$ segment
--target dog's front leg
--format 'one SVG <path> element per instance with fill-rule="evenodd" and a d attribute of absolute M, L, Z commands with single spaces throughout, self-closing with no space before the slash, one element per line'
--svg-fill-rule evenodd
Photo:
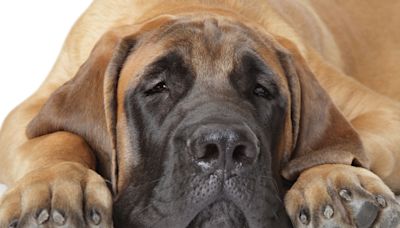
<path fill-rule="evenodd" d="M 6 183 L 11 187 L 0 201 L 0 227 L 53 227 L 57 226 L 66 227 L 112 227 L 112 201 L 111 194 L 104 181 L 93 169 L 95 165 L 95 159 L 90 148 L 79 136 L 65 132 L 57 132 L 29 140 L 7 155 L 9 159 L 11 154 L 13 158 L 7 160 L 9 170 L 1 170 L 2 179 L 11 180 Z"/>

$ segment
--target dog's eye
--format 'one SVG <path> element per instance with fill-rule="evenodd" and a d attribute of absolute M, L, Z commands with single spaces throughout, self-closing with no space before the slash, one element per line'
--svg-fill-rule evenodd
<path fill-rule="evenodd" d="M 271 99 L 272 98 L 272 94 L 269 91 L 269 90 L 260 84 L 257 83 L 253 91 L 253 93 L 257 96 L 262 97 L 267 99 Z"/>
<path fill-rule="evenodd" d="M 158 83 L 150 89 L 145 92 L 146 95 L 151 95 L 164 92 L 168 90 L 168 88 L 165 82 L 163 81 Z"/>

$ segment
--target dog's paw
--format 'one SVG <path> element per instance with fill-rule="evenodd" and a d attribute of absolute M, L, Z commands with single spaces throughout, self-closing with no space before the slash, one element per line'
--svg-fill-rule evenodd
<path fill-rule="evenodd" d="M 6 192 L 0 202 L 0 228 L 6 227 L 10 228 L 19 227 L 104 227 L 112 227 L 112 196 L 102 177 L 93 171 L 76 163 L 66 162 L 50 167 L 34 171 L 28 174 L 17 182 L 15 186 Z"/>
<path fill-rule="evenodd" d="M 400 207 L 390 189 L 383 183 L 381 179 L 371 172 L 366 169 L 343 165 L 323 165 L 309 169 L 303 172 L 285 197 L 285 203 L 286 209 L 295 227 L 361 227 L 359 228 L 376 227 L 389 228 L 400 227 Z"/>

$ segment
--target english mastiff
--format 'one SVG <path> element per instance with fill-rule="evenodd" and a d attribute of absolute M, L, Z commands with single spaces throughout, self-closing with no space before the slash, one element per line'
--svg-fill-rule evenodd
<path fill-rule="evenodd" d="M 341 0 L 335 1 L 255 0 L 251 1 L 229 0 L 204 1 L 198 0 L 95 0 L 72 29 L 52 71 L 38 90 L 10 114 L 2 128 L 0 138 L 0 180 L 11 187 L 0 202 L 0 227 L 146 227 L 163 228 L 222 227 L 236 228 L 295 227 L 397 227 L 400 220 L 399 207 L 393 194 L 400 191 L 400 32 L 400 2 L 396 0 Z"/>

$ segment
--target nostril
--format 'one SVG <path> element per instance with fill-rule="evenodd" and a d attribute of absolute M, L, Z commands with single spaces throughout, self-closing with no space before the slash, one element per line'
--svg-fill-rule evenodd
<path fill-rule="evenodd" d="M 232 157 L 233 161 L 239 163 L 248 164 L 252 163 L 255 158 L 255 157 L 248 149 L 245 145 L 240 145 L 236 146 L 233 152 Z"/>
<path fill-rule="evenodd" d="M 217 145 L 215 144 L 207 144 L 204 148 L 198 155 L 198 159 L 208 162 L 214 160 L 218 159 L 219 155 L 219 149 Z"/>

